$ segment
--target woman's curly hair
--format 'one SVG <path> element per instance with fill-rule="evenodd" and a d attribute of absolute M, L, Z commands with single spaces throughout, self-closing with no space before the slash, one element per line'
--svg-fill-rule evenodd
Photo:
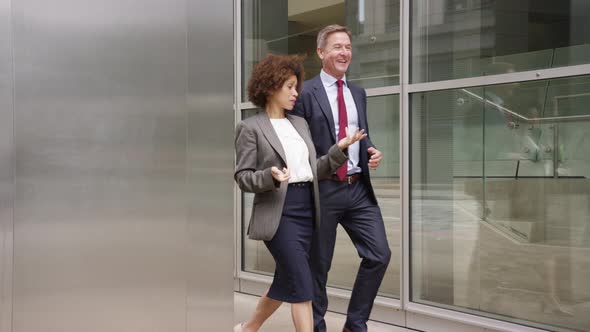
<path fill-rule="evenodd" d="M 302 84 L 304 79 L 304 68 L 303 64 L 304 56 L 298 55 L 281 55 L 269 54 L 259 62 L 254 68 L 248 84 L 248 99 L 255 105 L 261 108 L 265 108 L 268 100 L 268 97 L 281 88 L 284 83 L 291 75 L 295 75 L 297 79 L 297 92 L 300 93 Z"/>

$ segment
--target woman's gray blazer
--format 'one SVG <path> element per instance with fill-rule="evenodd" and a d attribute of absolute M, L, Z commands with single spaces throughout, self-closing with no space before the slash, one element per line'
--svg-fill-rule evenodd
<path fill-rule="evenodd" d="M 271 240 L 279 226 L 288 186 L 287 182 L 278 183 L 271 175 L 271 167 L 275 166 L 280 169 L 287 167 L 285 153 L 278 137 L 266 113 L 261 112 L 256 115 L 240 122 L 237 127 L 235 135 L 236 165 L 234 178 L 242 191 L 255 193 L 251 218 L 248 229 L 249 238 L 256 240 Z M 306 143 L 309 153 L 309 160 L 313 174 L 313 188 L 315 212 L 315 224 L 316 230 L 320 223 L 320 209 L 318 180 L 329 178 L 333 172 L 348 160 L 348 156 L 344 153 L 334 144 L 329 150 L 327 155 L 321 157 L 316 160 L 316 152 L 306 120 L 300 117 L 287 115 L 287 118 Z"/>

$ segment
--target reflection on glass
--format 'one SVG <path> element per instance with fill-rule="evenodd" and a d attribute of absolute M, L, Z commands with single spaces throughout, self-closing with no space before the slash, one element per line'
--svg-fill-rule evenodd
<path fill-rule="evenodd" d="M 348 79 L 363 87 L 377 87 L 399 84 L 399 18 L 400 0 L 389 1 L 371 0 L 360 1 L 328 0 L 314 1 L 284 0 L 267 1 L 257 0 L 242 0 L 242 65 L 243 99 L 246 100 L 246 85 L 254 65 L 268 53 L 289 54 L 307 54 L 305 65 L 307 78 L 312 78 L 320 72 L 321 64 L 316 54 L 316 39 L 318 31 L 330 24 L 346 25 L 352 31 L 353 59 L 348 74 Z"/>
<path fill-rule="evenodd" d="M 421 93 L 411 95 L 412 122 L 411 127 L 411 293 L 412 301 L 474 313 L 551 330 L 558 328 L 576 331 L 588 331 L 590 310 L 590 143 L 590 112 L 587 106 L 590 94 L 590 77 L 571 78 Z"/>
<path fill-rule="evenodd" d="M 416 83 L 495 74 L 500 74 L 487 67 L 494 63 L 511 63 L 514 67 L 514 71 L 522 71 L 590 63 L 590 27 L 587 23 L 590 18 L 590 2 L 582 0 L 559 1 L 549 0 L 417 0 L 411 2 L 411 50 L 412 54 L 411 81 Z"/>
<path fill-rule="evenodd" d="M 392 254 L 391 260 L 380 290 L 380 295 L 399 298 L 401 248 L 400 243 L 400 224 L 399 151 L 399 96 L 392 95 L 369 98 L 367 107 L 370 132 L 373 143 L 384 153 L 384 157 L 378 170 L 372 173 L 372 181 L 381 209 Z M 347 289 L 352 289 L 359 265 L 360 259 L 352 242 L 345 231 L 339 226 L 334 255 L 327 285 Z M 253 194 L 243 194 L 242 208 L 243 234 L 243 264 L 245 271 L 260 273 L 271 275 L 274 271 L 274 261 L 262 242 L 249 240 L 246 235 L 246 231 L 252 206 Z M 253 115 L 256 110 L 247 110 L 242 114 L 244 118 Z"/>
<path fill-rule="evenodd" d="M 399 138 L 399 95 L 386 96 L 369 98 L 367 106 L 369 128 L 372 142 L 383 152 L 384 157 L 377 171 L 371 172 L 371 179 L 382 213 L 389 245 L 392 253 L 392 257 L 381 286 L 379 294 L 385 296 L 399 298 L 400 287 L 401 248 L 400 244 L 401 234 L 400 190 L 399 171 L 400 166 L 399 157 L 400 153 Z M 329 275 L 328 286 L 352 289 L 361 260 L 352 242 L 343 228 L 339 226 L 332 265 Z"/>

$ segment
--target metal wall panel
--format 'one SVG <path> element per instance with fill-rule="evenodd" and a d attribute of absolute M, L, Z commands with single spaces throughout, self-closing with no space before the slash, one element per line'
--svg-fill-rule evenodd
<path fill-rule="evenodd" d="M 13 127 L 13 75 L 10 21 L 10 0 L 0 0 L 0 332 L 11 332 L 12 291 L 12 259 L 13 217 L 13 179 L 14 169 L 13 138 L 14 134 Z"/>
<path fill-rule="evenodd" d="M 13 4 L 15 71 L 16 190 L 14 220 L 14 332 L 58 331 L 62 332 L 153 331 L 181 332 L 186 330 L 187 255 L 187 211 L 186 182 L 187 120 L 186 91 L 187 87 L 186 0 L 14 0 Z"/>
<path fill-rule="evenodd" d="M 188 331 L 230 331 L 232 323 L 233 301 L 233 253 L 234 248 L 233 237 L 233 131 L 234 127 L 233 92 L 234 79 L 233 64 L 233 0 L 189 0 L 188 12 L 189 88 L 189 175 L 190 207 L 189 230 L 192 262 L 189 286 Z"/>

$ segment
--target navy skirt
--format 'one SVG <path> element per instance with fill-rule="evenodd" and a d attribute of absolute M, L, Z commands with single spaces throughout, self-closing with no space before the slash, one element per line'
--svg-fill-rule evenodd
<path fill-rule="evenodd" d="M 310 253 L 314 221 L 314 208 L 312 188 L 312 182 L 300 183 L 289 184 L 281 219 L 276 233 L 270 241 L 264 242 L 274 259 L 276 264 L 274 279 L 267 295 L 270 298 L 280 301 L 291 303 L 297 303 L 311 300 L 313 296 L 313 285 L 310 264 Z"/>

